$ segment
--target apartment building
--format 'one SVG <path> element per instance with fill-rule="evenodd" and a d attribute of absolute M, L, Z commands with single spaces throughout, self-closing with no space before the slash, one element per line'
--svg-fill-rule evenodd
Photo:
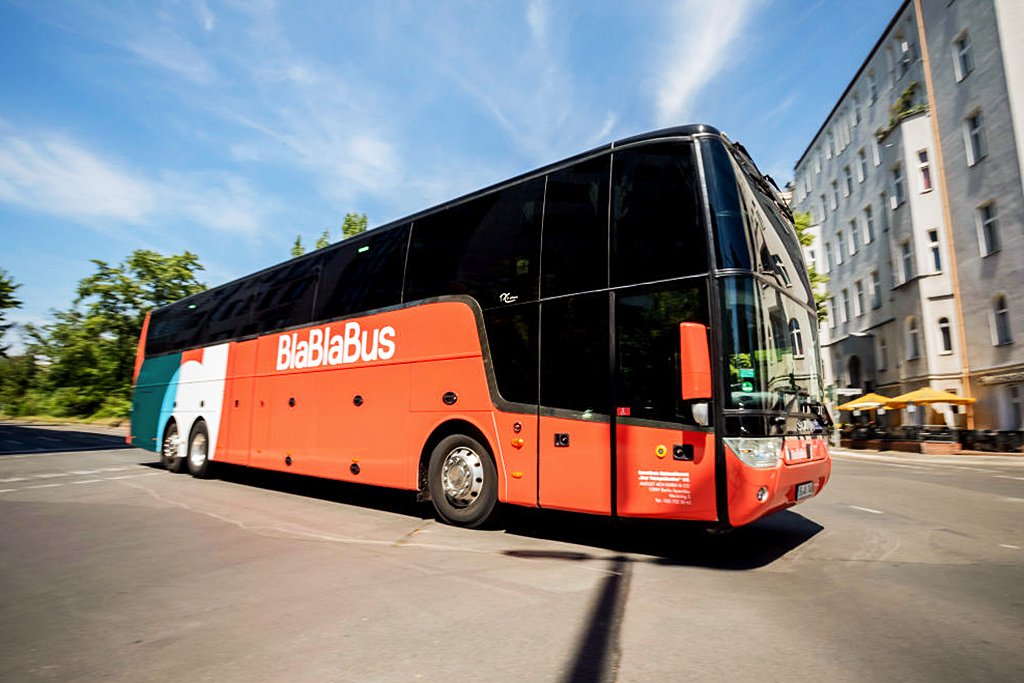
<path fill-rule="evenodd" d="M 892 396 L 926 386 L 978 398 L 972 409 L 919 410 L 916 420 L 997 429 L 1024 429 L 1024 155 L 1024 46 L 1017 37 L 1024 32 L 1024 4 L 1016 0 L 907 0 L 901 6 L 797 163 L 793 189 L 793 210 L 809 213 L 816 240 L 807 253 L 829 278 L 828 316 L 821 329 L 826 379 L 835 386 L 839 398 L 872 390 Z"/>

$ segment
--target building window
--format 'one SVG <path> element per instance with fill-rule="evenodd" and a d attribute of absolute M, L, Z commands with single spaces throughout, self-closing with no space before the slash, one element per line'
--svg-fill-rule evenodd
<path fill-rule="evenodd" d="M 843 189 L 844 193 L 844 197 L 848 197 L 852 194 L 853 186 L 853 182 L 851 170 L 849 166 L 844 166 L 844 184 Z"/>
<path fill-rule="evenodd" d="M 873 134 L 872 139 L 872 157 L 873 165 L 877 167 L 881 163 L 880 148 L 879 142 L 877 138 Z"/>
<path fill-rule="evenodd" d="M 877 364 L 879 372 L 887 370 L 888 358 L 887 343 L 885 337 L 880 334 L 877 338 Z"/>
<path fill-rule="evenodd" d="M 849 246 L 849 253 L 852 257 L 857 252 L 860 239 L 860 232 L 857 219 L 852 219 L 849 224 L 850 229 Z"/>
<path fill-rule="evenodd" d="M 886 60 L 886 64 L 889 78 L 888 79 L 891 85 L 894 86 L 896 81 L 896 59 L 895 61 L 893 50 L 891 45 L 887 45 L 885 50 Z"/>
<path fill-rule="evenodd" d="M 835 135 L 833 131 L 829 130 L 827 137 L 827 143 L 825 153 L 827 159 L 831 159 L 833 155 L 833 150 L 835 147 Z"/>
<path fill-rule="evenodd" d="M 963 130 L 967 155 L 967 161 L 969 166 L 973 166 L 987 156 L 987 142 L 984 127 L 984 121 L 982 113 L 979 109 L 967 117 L 964 121 Z"/>
<path fill-rule="evenodd" d="M 855 284 L 854 311 L 855 315 L 859 317 L 864 314 L 864 286 L 862 280 L 857 280 Z"/>
<path fill-rule="evenodd" d="M 856 92 L 853 96 L 853 124 L 855 127 L 860 124 L 862 120 L 861 115 L 861 110 L 859 96 Z"/>
<path fill-rule="evenodd" d="M 987 256 L 998 251 L 1001 247 L 997 208 L 994 201 L 981 206 L 977 210 L 978 237 L 981 256 Z"/>
<path fill-rule="evenodd" d="M 840 310 L 841 322 L 846 323 L 850 318 L 850 299 L 848 290 L 844 288 L 841 292 L 841 306 Z"/>
<path fill-rule="evenodd" d="M 862 147 L 857 154 L 857 179 L 861 184 L 866 178 L 868 170 L 868 164 L 865 150 Z"/>
<path fill-rule="evenodd" d="M 938 320 L 938 326 L 940 338 L 940 345 L 941 353 L 948 354 L 952 352 L 952 344 L 951 329 L 949 319 L 945 317 L 943 317 Z"/>
<path fill-rule="evenodd" d="M 820 174 L 822 168 L 821 153 L 818 149 L 814 154 L 814 169 L 816 174 Z"/>
<path fill-rule="evenodd" d="M 874 241 L 875 236 L 872 205 L 866 206 L 864 211 L 865 227 L 865 233 L 864 237 L 866 245 Z"/>
<path fill-rule="evenodd" d="M 896 165 L 892 171 L 893 201 L 894 204 L 893 209 L 904 203 L 905 199 L 905 183 L 901 165 Z"/>
<path fill-rule="evenodd" d="M 871 273 L 871 285 L 872 307 L 874 309 L 880 308 L 882 302 L 880 277 L 877 270 L 873 270 Z"/>
<path fill-rule="evenodd" d="M 1002 345 L 1012 343 L 1012 339 L 1009 314 L 1005 295 L 999 294 L 994 298 L 992 311 L 993 339 L 995 345 Z"/>
<path fill-rule="evenodd" d="M 933 272 L 937 273 L 942 271 L 942 265 L 938 229 L 932 229 L 927 232 L 929 243 L 929 248 L 932 259 Z"/>
<path fill-rule="evenodd" d="M 824 243 L 825 256 L 824 271 L 826 274 L 832 271 L 832 263 L 833 259 L 832 248 L 831 243 Z"/>
<path fill-rule="evenodd" d="M 968 33 L 965 30 L 953 43 L 953 54 L 955 77 L 958 82 L 964 79 L 972 72 L 974 67 L 970 41 Z"/>
<path fill-rule="evenodd" d="M 899 44 L 900 48 L 899 67 L 899 75 L 901 78 L 907 73 L 914 58 L 914 46 L 909 40 L 901 40 Z"/>
<path fill-rule="evenodd" d="M 1021 429 L 1024 424 L 1024 384 L 1013 384 L 1007 386 L 1007 393 L 1009 398 L 1010 414 L 1010 421 L 1003 427 L 1012 431 Z"/>
<path fill-rule="evenodd" d="M 789 328 L 794 356 L 801 359 L 805 354 L 804 345 L 802 337 L 802 334 L 798 320 L 794 318 L 789 321 Z"/>
<path fill-rule="evenodd" d="M 835 309 L 834 300 L 830 298 L 826 300 L 826 307 L 827 317 L 829 324 L 829 328 L 834 328 L 836 325 Z"/>
<path fill-rule="evenodd" d="M 908 239 L 900 244 L 900 271 L 901 283 L 908 282 L 913 276 L 913 255 L 911 243 Z"/>
<path fill-rule="evenodd" d="M 842 231 L 837 231 L 836 236 L 836 264 L 837 266 L 843 263 L 845 259 L 845 245 L 844 236 Z"/>
<path fill-rule="evenodd" d="M 932 182 L 928 154 L 926 150 L 920 150 L 918 153 L 918 165 L 921 182 L 921 193 L 932 191 Z"/>
<path fill-rule="evenodd" d="M 920 338 L 917 320 L 913 316 L 907 319 L 906 327 L 907 359 L 912 360 L 920 357 Z"/>
<path fill-rule="evenodd" d="M 876 102 L 878 93 L 877 90 L 877 83 L 875 73 L 872 69 L 868 74 L 869 102 L 869 104 L 873 104 Z"/>
<path fill-rule="evenodd" d="M 889 228 L 889 218 L 888 213 L 885 209 L 886 203 L 886 193 L 882 191 L 879 196 L 881 211 L 880 210 L 881 225 L 883 232 L 887 232 Z"/>
<path fill-rule="evenodd" d="M 839 202 L 839 192 L 838 185 L 837 181 L 832 181 L 831 185 L 832 191 L 832 199 L 831 208 L 834 210 L 838 208 Z"/>

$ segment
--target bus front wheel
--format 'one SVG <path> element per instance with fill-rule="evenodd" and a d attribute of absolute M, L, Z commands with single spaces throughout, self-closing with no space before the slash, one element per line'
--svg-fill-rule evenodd
<path fill-rule="evenodd" d="M 494 462 L 487 448 L 474 439 L 460 434 L 454 434 L 440 441 L 431 453 L 428 470 L 428 484 L 432 503 L 438 515 L 445 521 L 453 525 L 469 528 L 477 528 L 484 525 L 492 518 L 497 506 L 497 474 Z"/>
<path fill-rule="evenodd" d="M 187 458 L 188 468 L 193 477 L 200 478 L 205 478 L 209 476 L 211 465 L 209 457 L 209 437 L 205 423 L 199 419 L 192 428 L 188 444 L 188 454 Z"/>
<path fill-rule="evenodd" d="M 161 447 L 161 463 L 169 472 L 176 473 L 183 472 L 185 463 L 184 459 L 180 457 L 180 438 L 176 422 L 170 422 L 166 427 Z"/>

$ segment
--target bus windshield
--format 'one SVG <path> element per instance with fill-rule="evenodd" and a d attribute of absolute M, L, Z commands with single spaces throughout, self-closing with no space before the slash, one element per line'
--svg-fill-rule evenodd
<path fill-rule="evenodd" d="M 793 413 L 817 413 L 823 399 L 817 336 L 817 322 L 814 313 L 785 294 L 779 288 L 754 277 L 730 277 L 723 281 L 723 299 L 726 384 L 728 388 L 724 403 L 726 409 L 754 410 Z"/>

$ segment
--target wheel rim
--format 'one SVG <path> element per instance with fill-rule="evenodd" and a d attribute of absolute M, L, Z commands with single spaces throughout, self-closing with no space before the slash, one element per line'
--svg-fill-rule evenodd
<path fill-rule="evenodd" d="M 468 447 L 458 447 L 450 452 L 445 459 L 442 466 L 441 477 L 442 486 L 446 497 L 453 506 L 460 507 L 466 507 L 472 504 L 479 496 L 484 487 L 484 470 L 480 455 Z"/>
<path fill-rule="evenodd" d="M 179 438 L 176 428 L 172 428 L 165 437 L 163 444 L 163 449 L 162 454 L 166 463 L 172 463 L 178 458 Z"/>
<path fill-rule="evenodd" d="M 207 436 L 202 432 L 197 432 L 193 437 L 191 442 L 189 455 L 192 465 L 197 468 L 202 466 L 206 460 L 207 456 Z"/>

